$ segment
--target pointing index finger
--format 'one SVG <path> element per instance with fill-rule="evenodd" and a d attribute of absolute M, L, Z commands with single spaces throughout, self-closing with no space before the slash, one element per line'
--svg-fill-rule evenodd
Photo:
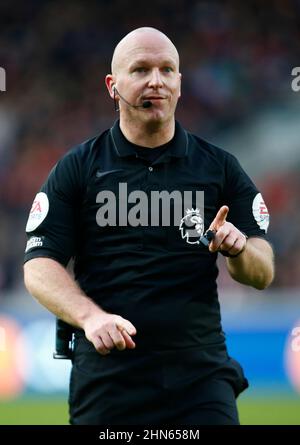
<path fill-rule="evenodd" d="M 229 210 L 228 206 L 225 206 L 225 205 L 221 207 L 217 213 L 217 214 L 214 219 L 210 225 L 209 229 L 211 230 L 215 230 L 217 231 L 226 221 L 226 220 Z"/>

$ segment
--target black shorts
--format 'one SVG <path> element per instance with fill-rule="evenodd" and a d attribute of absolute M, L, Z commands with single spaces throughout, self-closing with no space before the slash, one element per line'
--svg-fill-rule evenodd
<path fill-rule="evenodd" d="M 146 351 L 130 350 L 120 351 L 114 350 L 106 356 L 101 356 L 85 338 L 76 339 L 76 344 L 70 383 L 69 405 L 70 409 L 70 423 L 81 425 L 216 425 L 239 425 L 236 396 L 249 385 L 239 364 L 226 355 L 225 361 L 226 347 L 214 347 L 204 351 L 196 348 L 174 351 Z"/>

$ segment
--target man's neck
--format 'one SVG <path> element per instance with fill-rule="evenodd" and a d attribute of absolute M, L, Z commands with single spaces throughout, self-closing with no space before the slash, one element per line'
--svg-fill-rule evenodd
<path fill-rule="evenodd" d="M 174 137 L 175 129 L 175 119 L 163 125 L 151 124 L 144 124 L 138 126 L 133 124 L 129 124 L 124 120 L 120 117 L 120 128 L 122 132 L 126 139 L 132 143 L 140 146 L 152 148 L 157 147 L 163 145 L 167 143 Z"/>

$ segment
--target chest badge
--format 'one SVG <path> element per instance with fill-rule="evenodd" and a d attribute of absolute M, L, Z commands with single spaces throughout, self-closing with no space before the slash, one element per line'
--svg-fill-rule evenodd
<path fill-rule="evenodd" d="M 181 231 L 181 235 L 182 239 L 185 239 L 188 244 L 200 244 L 200 239 L 204 232 L 204 222 L 202 217 L 198 208 L 192 209 L 194 208 L 185 210 L 186 215 L 182 218 L 180 223 L 179 230 Z"/>

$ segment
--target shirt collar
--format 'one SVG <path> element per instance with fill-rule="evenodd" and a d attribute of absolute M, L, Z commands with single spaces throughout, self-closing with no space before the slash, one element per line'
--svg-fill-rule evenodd
<path fill-rule="evenodd" d="M 188 152 L 188 137 L 187 133 L 179 123 L 175 120 L 175 133 L 173 138 L 170 142 L 166 155 L 171 157 L 175 157 L 180 158 L 187 156 Z M 110 136 L 112 140 L 114 148 L 118 156 L 123 157 L 131 156 L 136 157 L 135 145 L 126 139 L 120 129 L 120 128 L 118 119 L 110 130 Z"/>

